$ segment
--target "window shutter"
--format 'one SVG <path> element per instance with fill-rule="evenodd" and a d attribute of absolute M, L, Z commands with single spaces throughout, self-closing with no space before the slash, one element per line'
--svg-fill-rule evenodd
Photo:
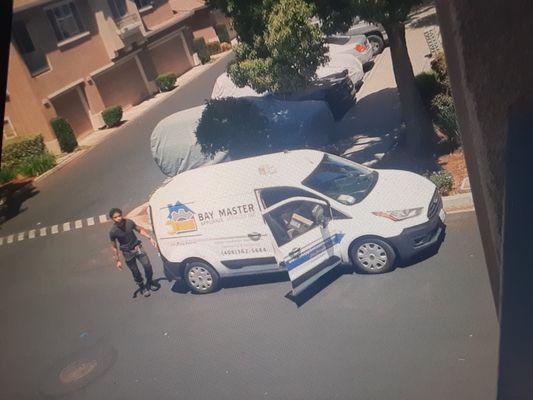
<path fill-rule="evenodd" d="M 69 4 L 70 8 L 73 15 L 77 24 L 78 28 L 80 32 L 84 31 L 84 27 L 81 21 L 81 18 L 77 9 L 73 2 L 72 2 L 70 3 Z"/>
<path fill-rule="evenodd" d="M 63 39 L 63 37 L 60 31 L 54 16 L 52 8 L 45 11 L 47 12 L 46 13 L 48 18 L 51 24 L 54 31 L 56 37 L 58 41 L 64 40 Z"/>

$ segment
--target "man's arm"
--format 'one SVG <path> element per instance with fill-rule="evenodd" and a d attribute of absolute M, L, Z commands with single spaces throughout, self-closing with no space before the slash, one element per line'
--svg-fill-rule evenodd
<path fill-rule="evenodd" d="M 134 229 L 140 234 L 150 240 L 151 244 L 156 248 L 157 248 L 157 244 L 156 242 L 148 232 L 143 228 L 137 225 L 136 224 Z"/>
<path fill-rule="evenodd" d="M 117 248 L 116 241 L 114 240 L 112 240 L 111 244 L 112 248 L 113 258 L 114 259 L 116 263 L 116 267 L 120 270 L 122 270 L 123 267 L 119 257 L 118 246 Z"/>

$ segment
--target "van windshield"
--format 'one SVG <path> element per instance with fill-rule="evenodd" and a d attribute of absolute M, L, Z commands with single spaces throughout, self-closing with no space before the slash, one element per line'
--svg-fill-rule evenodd
<path fill-rule="evenodd" d="M 378 173 L 360 165 L 351 162 L 340 157 L 330 155 L 326 155 L 317 168 L 303 181 L 303 185 L 313 189 L 345 205 L 353 205 L 363 200 L 373 188 L 378 178 Z"/>

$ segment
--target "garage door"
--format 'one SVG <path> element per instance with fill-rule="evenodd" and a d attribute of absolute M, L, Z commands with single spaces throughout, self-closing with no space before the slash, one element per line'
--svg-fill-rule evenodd
<path fill-rule="evenodd" d="M 105 107 L 108 107 L 120 105 L 125 108 L 139 103 L 149 95 L 144 82 L 142 76 L 134 59 L 132 59 L 124 63 L 109 70 L 94 78 L 94 80 L 104 103 Z"/>
<path fill-rule="evenodd" d="M 151 49 L 150 52 L 157 74 L 169 73 L 171 72 L 180 75 L 189 70 L 192 66 L 187 56 L 184 46 L 183 41 L 180 36 L 177 36 Z"/>
<path fill-rule="evenodd" d="M 76 136 L 89 132 L 92 130 L 91 122 L 86 110 L 76 89 L 73 89 L 58 96 L 51 100 L 58 116 L 67 120 L 72 127 Z"/>

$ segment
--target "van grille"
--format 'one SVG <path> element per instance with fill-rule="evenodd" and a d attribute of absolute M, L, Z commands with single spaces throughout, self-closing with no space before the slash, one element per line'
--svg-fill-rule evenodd
<path fill-rule="evenodd" d="M 439 212 L 442 207 L 442 199 L 437 189 L 435 192 L 428 207 L 428 218 L 431 219 Z"/>

